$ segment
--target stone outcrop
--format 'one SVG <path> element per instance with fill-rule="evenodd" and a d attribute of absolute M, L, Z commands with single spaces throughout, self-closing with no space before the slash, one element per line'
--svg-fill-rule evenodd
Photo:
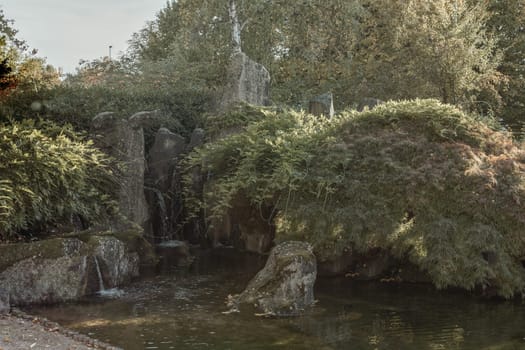
<path fill-rule="evenodd" d="M 261 254 L 267 253 L 273 245 L 273 241 L 275 237 L 275 227 L 271 218 L 273 214 L 272 208 L 263 206 L 259 207 L 253 206 L 243 195 L 238 195 L 234 201 L 233 207 L 228 210 L 222 217 L 213 219 L 208 223 L 207 232 L 207 236 L 212 246 L 224 245 L 233 246 L 238 249 Z"/>
<path fill-rule="evenodd" d="M 106 288 L 114 288 L 138 276 L 140 259 L 154 254 L 151 247 L 137 232 L 125 232 L 120 234 L 126 239 L 120 239 L 111 234 L 94 235 L 85 233 L 74 236 L 50 239 L 38 242 L 0 245 L 0 284 L 9 298 L 12 305 L 19 305 L 38 303 L 54 303 L 77 299 L 83 296 L 99 292 L 102 285 Z"/>
<path fill-rule="evenodd" d="M 195 128 L 192 133 L 190 139 L 190 141 L 186 149 L 188 153 L 197 147 L 198 147 L 202 146 L 205 142 L 206 135 L 204 130 L 200 128 Z"/>
<path fill-rule="evenodd" d="M 315 303 L 313 289 L 316 278 L 316 259 L 311 245 L 304 242 L 291 241 L 282 243 L 273 248 L 265 266 L 249 283 L 247 287 L 241 294 L 229 297 L 228 304 L 232 311 L 238 311 L 243 304 L 254 305 L 263 315 L 288 316 L 298 316 Z"/>
<path fill-rule="evenodd" d="M 310 100 L 309 105 L 309 113 L 315 115 L 320 116 L 324 116 L 331 119 L 334 115 L 333 94 L 330 92 L 324 94 L 317 96 Z"/>
<path fill-rule="evenodd" d="M 138 113 L 127 119 L 120 118 L 116 117 L 114 113 L 108 112 L 98 114 L 94 119 L 92 123 L 95 142 L 98 147 L 111 156 L 121 162 L 122 168 L 120 169 L 118 197 L 120 212 L 129 220 L 142 226 L 144 225 L 148 218 L 148 209 L 144 193 L 145 152 L 144 147 L 144 136 L 142 126 L 152 118 L 154 113 L 144 112 Z"/>
<path fill-rule="evenodd" d="M 5 314 L 10 312 L 10 299 L 9 294 L 5 288 L 0 287 L 0 315 Z"/>
<path fill-rule="evenodd" d="M 154 142 L 148 153 L 147 172 L 145 178 L 145 187 L 146 199 L 150 210 L 149 214 L 152 232 L 157 242 L 168 239 L 181 238 L 179 237 L 174 237 L 177 225 L 181 218 L 179 217 L 182 213 L 181 180 L 177 165 L 179 161 L 185 153 L 187 147 L 185 139 L 181 136 L 172 132 L 165 128 L 160 128 L 157 132 L 155 136 Z"/>
<path fill-rule="evenodd" d="M 163 192 L 167 192 L 171 186 L 172 174 L 177 161 L 186 148 L 186 140 L 181 136 L 172 132 L 165 128 L 160 128 L 155 135 L 154 143 L 148 153 L 148 176 L 149 184 Z"/>
<path fill-rule="evenodd" d="M 241 101 L 256 105 L 269 105 L 270 101 L 269 98 L 270 76 L 268 70 L 262 65 L 254 61 L 242 52 L 237 52 L 231 58 L 227 73 L 228 78 L 222 98 L 220 102 L 219 110 L 224 111 L 233 104 Z"/>

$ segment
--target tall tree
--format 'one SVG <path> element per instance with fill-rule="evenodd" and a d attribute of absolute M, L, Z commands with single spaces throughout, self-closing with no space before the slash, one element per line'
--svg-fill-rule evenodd
<path fill-rule="evenodd" d="M 495 109 L 499 102 L 496 88 L 504 79 L 497 69 L 501 56 L 497 50 L 495 37 L 485 30 L 490 13 L 484 0 L 472 6 L 464 0 L 412 0 L 408 1 L 388 0 L 366 1 L 365 6 L 367 12 L 363 20 L 362 36 L 356 55 L 356 77 L 361 76 L 357 95 L 369 95 L 383 99 L 400 98 L 429 97 L 439 98 L 444 102 L 474 108 L 479 105 L 478 97 L 482 95 L 488 100 L 481 103 Z"/>
<path fill-rule="evenodd" d="M 500 72 L 508 77 L 508 83 L 500 88 L 500 92 L 502 96 L 504 105 L 501 115 L 503 122 L 509 126 L 515 131 L 522 131 L 525 123 L 525 119 L 523 112 L 525 105 L 525 62 L 524 58 L 525 54 L 525 0 L 489 0 L 489 9 L 491 13 L 488 23 L 488 28 L 498 37 L 498 47 L 503 53 L 503 58 L 498 69 Z"/>
<path fill-rule="evenodd" d="M 23 40 L 16 38 L 17 30 L 13 28 L 13 21 L 6 18 L 4 12 L 0 9 L 0 96 L 4 98 L 15 90 L 19 92 L 30 91 L 35 92 L 39 90 L 51 87 L 60 83 L 58 71 L 50 65 L 46 64 L 44 59 L 36 57 L 37 50 L 29 50 L 26 44 Z"/>

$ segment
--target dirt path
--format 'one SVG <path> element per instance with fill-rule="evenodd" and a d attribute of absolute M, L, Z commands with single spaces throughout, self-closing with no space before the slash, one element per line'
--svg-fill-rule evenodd
<path fill-rule="evenodd" d="M 95 349 L 112 350 L 122 350 L 104 343 L 61 327 L 57 324 L 44 319 L 27 315 L 20 312 L 16 312 L 9 315 L 0 315 L 0 350 L 91 350 Z"/>

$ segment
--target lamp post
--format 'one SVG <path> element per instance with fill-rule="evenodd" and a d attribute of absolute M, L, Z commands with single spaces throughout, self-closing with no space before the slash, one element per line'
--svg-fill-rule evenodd
<path fill-rule="evenodd" d="M 110 45 L 109 48 L 109 60 L 113 59 L 112 58 L 112 52 L 111 54 L 112 49 L 112 45 Z"/>

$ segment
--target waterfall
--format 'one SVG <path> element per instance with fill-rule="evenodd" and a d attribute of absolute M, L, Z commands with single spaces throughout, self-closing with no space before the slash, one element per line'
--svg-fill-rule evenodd
<path fill-rule="evenodd" d="M 97 256 L 94 256 L 94 260 L 97 273 L 99 281 L 99 291 L 97 292 L 101 292 L 105 290 L 104 282 L 103 279 Z"/>
<path fill-rule="evenodd" d="M 145 187 L 145 189 L 151 191 L 155 194 L 156 200 L 156 204 L 158 208 L 159 212 L 158 213 L 158 217 L 160 221 L 158 231 L 160 232 L 155 232 L 155 236 L 159 237 L 162 241 L 163 240 L 167 239 L 168 233 L 168 215 L 166 203 L 163 195 L 161 191 L 155 188 L 151 187 Z"/>

